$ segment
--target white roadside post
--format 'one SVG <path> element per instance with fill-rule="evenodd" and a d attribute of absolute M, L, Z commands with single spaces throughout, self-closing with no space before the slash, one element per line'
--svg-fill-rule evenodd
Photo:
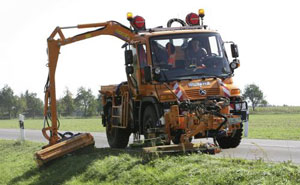
<path fill-rule="evenodd" d="M 20 140 L 23 141 L 25 140 L 25 136 L 24 125 L 24 115 L 20 114 L 19 115 L 19 120 L 20 134 Z"/>
<path fill-rule="evenodd" d="M 245 123 L 244 136 L 247 137 L 248 137 L 248 119 Z"/>

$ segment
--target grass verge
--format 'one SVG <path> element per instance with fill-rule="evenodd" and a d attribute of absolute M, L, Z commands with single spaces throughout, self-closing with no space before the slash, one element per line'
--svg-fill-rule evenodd
<path fill-rule="evenodd" d="M 252 107 L 249 107 L 250 115 L 259 114 L 300 114 L 300 106 L 278 106 L 274 107 L 256 107 L 254 112 L 252 109 Z"/>
<path fill-rule="evenodd" d="M 100 118 L 89 118 L 85 119 L 60 119 L 60 130 L 69 131 L 80 131 L 97 132 L 101 132 L 105 131 L 105 129 L 102 125 L 101 120 Z M 43 126 L 44 121 L 41 119 L 26 119 L 24 124 L 26 129 L 42 130 Z M 0 120 L 0 128 L 19 128 L 19 123 L 17 119 L 12 119 L 14 120 Z"/>
<path fill-rule="evenodd" d="M 294 140 L 300 140 L 300 114 L 276 114 L 274 115 L 250 115 L 249 126 L 249 138 L 266 139 L 273 139 Z"/>
<path fill-rule="evenodd" d="M 224 184 L 228 185 L 233 184 L 300 184 L 300 166 L 289 163 L 266 163 L 262 161 L 251 161 L 240 159 L 220 158 L 216 158 L 212 156 L 198 154 L 174 156 L 166 156 L 150 160 L 145 162 L 139 152 L 129 152 L 124 150 L 102 149 L 94 149 L 84 150 L 71 154 L 66 157 L 57 160 L 45 167 L 38 168 L 33 160 L 33 153 L 41 148 L 41 144 L 29 142 L 21 143 L 14 141 L 0 140 L 0 167 L 1 171 L 0 176 L 0 180 L 1 184 L 15 185 L 16 184 L 101 184 L 170 184 L 174 185 L 179 184 Z"/>

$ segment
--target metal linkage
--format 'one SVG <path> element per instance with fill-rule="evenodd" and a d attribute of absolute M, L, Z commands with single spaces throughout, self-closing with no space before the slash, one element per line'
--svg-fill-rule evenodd
<path fill-rule="evenodd" d="M 181 110 L 185 111 L 194 112 L 197 114 L 201 115 L 206 114 L 215 114 L 216 112 L 220 112 L 221 109 L 229 105 L 230 100 L 228 98 L 222 97 L 209 97 L 203 101 L 192 102 L 188 101 L 181 102 L 179 106 Z"/>

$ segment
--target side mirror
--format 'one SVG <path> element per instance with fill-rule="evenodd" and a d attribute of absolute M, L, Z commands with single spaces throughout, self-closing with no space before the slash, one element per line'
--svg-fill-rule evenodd
<path fill-rule="evenodd" d="M 132 50 L 125 50 L 125 65 L 133 64 L 133 55 Z"/>
<path fill-rule="evenodd" d="M 133 66 L 126 66 L 126 74 L 129 75 L 134 73 L 134 70 Z"/>
<path fill-rule="evenodd" d="M 235 44 L 231 44 L 231 49 L 232 57 L 235 58 L 239 57 L 238 46 Z"/>
<path fill-rule="evenodd" d="M 147 83 L 152 81 L 152 71 L 150 66 L 145 66 L 144 69 L 144 74 L 145 82 L 147 82 Z"/>
<path fill-rule="evenodd" d="M 238 59 L 234 59 L 230 64 L 230 67 L 232 71 L 233 71 L 240 66 L 240 61 Z"/>

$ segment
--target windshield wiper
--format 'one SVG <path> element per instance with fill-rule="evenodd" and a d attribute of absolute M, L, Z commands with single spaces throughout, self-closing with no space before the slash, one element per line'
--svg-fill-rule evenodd
<path fill-rule="evenodd" d="M 177 77 L 188 77 L 199 76 L 201 78 L 226 78 L 231 75 L 231 73 L 218 75 L 203 73 L 196 73 L 192 74 L 187 74 L 176 76 Z"/>
<path fill-rule="evenodd" d="M 225 73 L 227 74 L 223 74 L 216 76 L 219 78 L 227 78 L 233 74 L 231 73 Z"/>
<path fill-rule="evenodd" d="M 196 73 L 192 74 L 189 74 L 179 75 L 175 77 L 187 77 L 198 76 L 204 78 L 214 77 L 218 77 L 219 76 L 215 75 L 204 73 Z"/>

